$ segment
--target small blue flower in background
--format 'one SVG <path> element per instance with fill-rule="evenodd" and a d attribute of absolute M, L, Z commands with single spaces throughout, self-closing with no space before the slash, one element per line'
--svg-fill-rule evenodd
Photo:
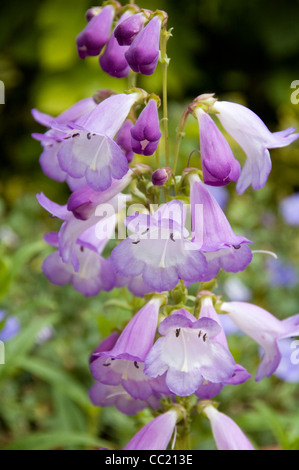
<path fill-rule="evenodd" d="M 269 259 L 267 265 L 268 274 L 272 285 L 278 287 L 293 287 L 297 285 L 299 281 L 298 274 L 294 265 L 290 263 L 285 263 L 279 260 Z"/>
<path fill-rule="evenodd" d="M 4 311 L 0 311 L 0 322 L 6 321 L 2 329 L 0 329 L 0 341 L 4 342 L 8 341 L 14 337 L 19 333 L 20 329 L 20 325 L 19 321 L 15 316 L 7 317 L 6 312 Z"/>
<path fill-rule="evenodd" d="M 294 194 L 282 200 L 280 204 L 280 211 L 282 215 L 283 218 L 288 225 L 294 226 L 298 226 L 299 224 L 299 193 L 294 193 Z"/>

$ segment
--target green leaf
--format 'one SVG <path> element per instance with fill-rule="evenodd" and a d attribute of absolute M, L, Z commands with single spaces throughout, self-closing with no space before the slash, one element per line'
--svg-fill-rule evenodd
<path fill-rule="evenodd" d="M 67 396 L 83 408 L 88 409 L 91 405 L 88 396 L 87 390 L 74 380 L 74 378 L 62 369 L 57 368 L 57 366 L 43 359 L 29 357 L 25 358 L 18 365 L 28 372 L 45 381 Z"/>
<path fill-rule="evenodd" d="M 19 439 L 4 447 L 1 447 L 1 450 L 38 450 L 61 449 L 72 446 L 88 448 L 100 448 L 98 447 L 108 448 L 112 445 L 108 442 L 86 434 L 85 433 L 71 432 L 57 430 L 55 431 L 34 433 Z"/>
<path fill-rule="evenodd" d="M 53 325 L 58 319 L 58 315 L 54 314 L 40 319 L 35 319 L 35 321 L 27 326 L 14 338 L 5 344 L 5 364 L 0 367 L 0 379 L 6 376 L 11 375 L 18 366 L 22 363 L 27 360 L 26 356 L 28 352 L 32 349 L 36 342 L 37 335 L 41 331 L 43 327 Z"/>

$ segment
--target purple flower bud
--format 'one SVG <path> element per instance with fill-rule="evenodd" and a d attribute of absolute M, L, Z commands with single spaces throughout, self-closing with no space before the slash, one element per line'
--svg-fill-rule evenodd
<path fill-rule="evenodd" d="M 116 142 L 122 149 L 126 155 L 127 159 L 129 163 L 131 162 L 134 156 L 134 153 L 132 149 L 131 134 L 131 132 L 130 132 L 133 127 L 133 122 L 129 119 L 127 119 L 119 131 L 115 140 Z"/>
<path fill-rule="evenodd" d="M 130 66 L 134 72 L 138 72 L 147 75 L 153 74 L 157 65 L 159 57 L 159 45 L 161 25 L 162 20 L 159 16 L 155 16 L 136 36 L 125 56 Z"/>
<path fill-rule="evenodd" d="M 119 44 L 113 33 L 112 33 L 107 44 L 104 52 L 101 56 L 99 61 L 102 69 L 111 76 L 118 78 L 122 78 L 127 76 L 130 72 L 130 68 L 125 57 L 125 53 L 129 47 L 120 45 Z M 126 12 L 120 19 L 118 25 L 121 25 L 130 13 Z"/>
<path fill-rule="evenodd" d="M 231 181 L 237 181 L 240 175 L 241 168 L 239 163 L 235 158 L 229 145 L 225 138 L 209 115 L 200 108 L 196 108 L 196 114 L 200 130 L 200 143 L 203 177 L 205 183 L 212 186 L 222 186 L 226 185 Z"/>
<path fill-rule="evenodd" d="M 132 148 L 135 153 L 148 156 L 153 154 L 156 150 L 161 137 L 161 133 L 159 127 L 159 118 L 157 108 L 157 104 L 155 100 L 151 99 L 143 110 L 140 114 L 134 126 L 131 130 L 132 142 Z"/>
<path fill-rule="evenodd" d="M 86 56 L 95 56 L 99 55 L 103 47 L 109 39 L 112 23 L 114 15 L 114 9 L 111 5 L 107 5 L 99 14 L 91 18 L 89 22 L 82 32 L 78 35 L 76 40 L 78 53 L 80 58 L 84 60 Z"/>
<path fill-rule="evenodd" d="M 175 427 L 178 416 L 177 413 L 173 408 L 168 411 L 158 416 L 151 421 L 140 430 L 130 441 L 123 450 L 165 450 L 167 447 L 170 440 Z"/>
<path fill-rule="evenodd" d="M 127 45 L 131 45 L 136 36 L 140 32 L 143 27 L 146 18 L 143 13 L 138 13 L 123 21 L 122 23 L 117 26 L 114 32 L 114 35 L 118 42 L 120 46 Z"/>
<path fill-rule="evenodd" d="M 102 7 L 98 6 L 94 7 L 93 7 L 89 9 L 88 9 L 85 15 L 86 20 L 89 22 L 96 16 L 100 14 L 102 10 Z"/>
<path fill-rule="evenodd" d="M 209 420 L 211 424 L 213 434 L 216 444 L 218 450 L 255 450 L 251 444 L 248 439 L 243 432 L 233 420 L 224 414 L 219 412 L 214 406 L 210 405 L 206 407 L 205 406 L 204 411 Z"/>
<path fill-rule="evenodd" d="M 157 186 L 163 186 L 169 179 L 172 173 L 170 168 L 166 167 L 158 169 L 153 173 L 152 178 L 152 183 Z"/>

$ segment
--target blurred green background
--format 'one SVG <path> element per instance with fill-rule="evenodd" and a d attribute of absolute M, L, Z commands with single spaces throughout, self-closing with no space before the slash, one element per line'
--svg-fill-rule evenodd
<path fill-rule="evenodd" d="M 85 24 L 84 11 L 94 5 L 86 0 L 32 0 L 28 6 L 19 0 L 1 1 L 0 12 L 0 79 L 5 83 L 5 104 L 0 106 L 1 177 L 0 182 L 0 309 L 19 319 L 21 326 L 20 334 L 6 344 L 6 365 L 0 365 L 0 447 L 7 449 L 90 449 L 102 445 L 123 447 L 150 415 L 147 411 L 139 413 L 133 420 L 110 408 L 101 410 L 92 406 L 88 398 L 88 389 L 93 384 L 88 365 L 88 356 L 101 339 L 131 315 L 119 302 L 122 293 L 115 290 L 88 300 L 68 286 L 61 288 L 51 285 L 41 272 L 42 259 L 51 251 L 42 240 L 45 232 L 58 229 L 59 223 L 48 216 L 37 203 L 35 194 L 42 191 L 57 203 L 65 203 L 69 193 L 67 186 L 48 180 L 39 167 L 40 144 L 31 138 L 31 132 L 45 132 L 31 117 L 31 108 L 55 115 L 103 87 L 121 91 L 127 87 L 127 81 L 110 78 L 100 70 L 97 58 L 78 59 L 74 40 Z M 273 132 L 293 125 L 299 130 L 299 105 L 291 103 L 291 83 L 299 78 L 299 2 L 270 0 L 206 0 L 177 2 L 148 0 L 139 2 L 140 7 L 167 10 L 174 37 L 169 40 L 168 53 L 171 59 L 169 70 L 169 103 L 170 137 L 173 142 L 177 125 L 184 109 L 198 94 L 214 92 L 221 99 L 235 100 L 248 106 L 261 117 Z M 234 185 L 230 185 L 227 215 L 235 230 L 254 241 L 254 248 L 275 251 L 281 262 L 290 264 L 298 276 L 299 246 L 298 228 L 289 226 L 283 221 L 278 204 L 285 197 L 299 191 L 299 144 L 295 143 L 288 148 L 271 151 L 273 170 L 265 188 L 257 192 L 248 189 L 242 197 L 236 194 Z M 274 376 L 257 384 L 252 379 L 239 387 L 227 387 L 220 396 L 221 409 L 238 422 L 257 447 L 299 450 L 299 385 L 286 383 Z M 239 276 L 220 273 L 218 292 L 228 299 L 227 281 L 237 278 L 250 290 L 250 302 L 257 303 L 281 319 L 299 312 L 298 280 L 274 287 L 266 256 L 256 254 L 251 265 Z M 247 338 L 233 336 L 230 340 L 234 357 L 254 375 L 259 359 L 257 346 Z M 186 166 L 190 152 L 199 146 L 197 122 L 190 117 L 181 149 L 180 171 Z M 195 449 L 215 448 L 208 423 L 197 416 L 193 427 L 192 442 Z M 138 86 L 161 95 L 161 65 L 154 75 L 140 79 Z M 190 165 L 197 166 L 199 157 L 195 153 Z"/>

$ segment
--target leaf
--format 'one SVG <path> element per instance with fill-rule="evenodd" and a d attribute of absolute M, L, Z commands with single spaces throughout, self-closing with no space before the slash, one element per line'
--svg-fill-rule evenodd
<path fill-rule="evenodd" d="M 98 448 L 100 447 L 107 448 L 112 445 L 108 442 L 86 434 L 85 433 L 71 432 L 56 430 L 57 431 L 43 432 L 37 432 L 19 439 L 4 447 L 1 447 L 1 450 L 38 450 L 61 449 L 72 446 L 76 446 L 92 448 Z"/>
<path fill-rule="evenodd" d="M 27 360 L 25 355 L 32 349 L 36 342 L 37 335 L 41 331 L 43 327 L 52 325 L 59 319 L 58 315 L 54 314 L 40 319 L 35 319 L 35 321 L 27 326 L 14 338 L 5 344 L 5 364 L 0 367 L 0 379 L 6 376 L 11 375 L 14 371 L 22 362 Z"/>
<path fill-rule="evenodd" d="M 67 396 L 84 409 L 88 408 L 92 405 L 89 400 L 87 390 L 75 381 L 73 377 L 63 370 L 43 359 L 28 357 L 19 362 L 19 366 L 28 372 L 47 382 L 48 383 L 59 390 L 65 395 Z"/>

